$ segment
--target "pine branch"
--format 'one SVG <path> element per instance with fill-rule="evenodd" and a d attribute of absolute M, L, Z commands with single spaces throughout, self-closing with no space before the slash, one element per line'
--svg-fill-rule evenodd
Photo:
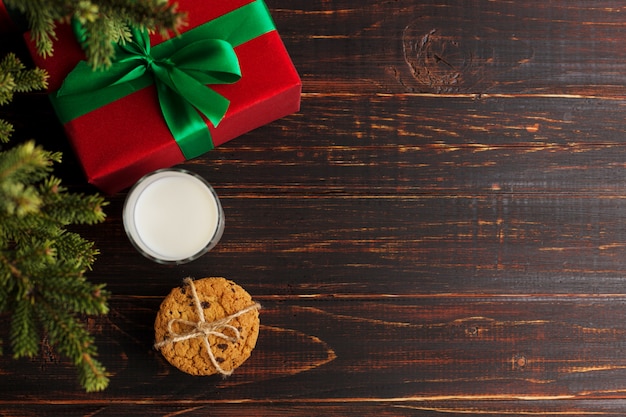
<path fill-rule="evenodd" d="M 9 103 L 13 98 L 15 92 L 28 92 L 47 88 L 48 74 L 43 70 L 38 68 L 32 69 L 26 69 L 14 53 L 8 53 L 0 62 L 0 105 Z M 7 143 L 13 131 L 13 126 L 9 122 L 0 119 L 0 143 Z"/>
<path fill-rule="evenodd" d="M 0 313 L 10 315 L 10 347 L 15 358 L 35 356 L 38 352 L 41 334 L 47 334 L 57 350 L 71 359 L 78 372 L 79 381 L 87 391 L 103 390 L 108 385 L 108 377 L 102 364 L 95 359 L 97 353 L 93 338 L 84 326 L 81 316 L 108 314 L 107 302 L 109 295 L 102 284 L 97 285 L 86 281 L 85 272 L 90 270 L 98 252 L 94 245 L 77 234 L 66 230 L 67 226 L 75 224 L 96 224 L 106 219 L 103 209 L 106 203 L 101 196 L 71 193 L 52 175 L 54 162 L 61 162 L 61 154 L 46 151 L 31 140 L 0 152 Z M 8 54 L 0 63 L 0 98 L 10 102 L 15 92 L 23 92 L 45 87 L 46 74 L 39 70 L 27 70 L 13 54 Z M 12 130 L 10 123 L 0 121 L 0 139 L 6 140 Z M 59 5 L 60 1 L 52 1 L 48 4 Z"/>
<path fill-rule="evenodd" d="M 34 309 L 34 305 L 27 299 L 21 299 L 15 305 L 12 317 L 10 337 L 14 358 L 27 357 L 34 357 L 38 352 L 39 346 L 38 342 L 40 338 L 36 327 Z"/>
<path fill-rule="evenodd" d="M 92 338 L 82 324 L 79 314 L 108 314 L 107 300 L 109 295 L 102 284 L 97 285 L 88 282 L 84 274 L 92 265 L 98 252 L 90 242 L 75 234 L 62 229 L 67 219 L 56 219 L 54 214 L 46 212 L 47 204 L 42 204 L 40 210 L 21 216 L 0 213 L 0 222 L 3 232 L 0 238 L 0 269 L 0 283 L 2 287 L 0 305 L 12 311 L 11 344 L 14 357 L 31 356 L 37 353 L 39 333 L 34 330 L 40 325 L 58 350 L 73 361 L 79 373 L 79 381 L 87 391 L 104 389 L 108 382 L 104 367 L 94 359 L 96 351 Z M 103 201 L 97 201 L 97 207 L 103 207 Z M 44 202 L 50 199 L 43 197 Z"/>
<path fill-rule="evenodd" d="M 4 120 L 0 119 L 0 143 L 7 143 L 9 140 L 14 130 L 14 128 L 12 124 Z"/>
<path fill-rule="evenodd" d="M 5 5 L 20 11 L 24 14 L 29 23 L 29 28 L 33 39 L 40 54 L 45 57 L 51 56 L 53 52 L 53 42 L 56 38 L 55 30 L 56 26 L 55 22 L 64 16 L 64 13 L 60 13 L 64 7 L 63 2 L 58 0 L 4 0 Z"/>
<path fill-rule="evenodd" d="M 103 221 L 105 217 L 103 206 L 104 202 L 100 196 L 96 195 L 88 195 L 76 193 L 73 194 L 67 193 L 67 189 L 61 185 L 60 179 L 51 176 L 44 181 L 40 186 L 40 194 L 46 196 L 45 204 L 47 213 L 55 219 L 65 225 L 73 223 L 90 224 L 98 223 Z"/>
<path fill-rule="evenodd" d="M 176 5 L 169 5 L 166 0 L 4 0 L 7 6 L 13 7 L 23 13 L 29 22 L 31 34 L 39 53 L 44 57 L 54 54 L 53 43 L 56 38 L 56 22 L 76 20 L 85 28 L 85 39 L 80 40 L 85 50 L 88 62 L 95 68 L 105 68 L 109 66 L 114 53 L 112 43 L 123 42 L 129 39 L 131 26 L 152 31 L 158 31 L 164 35 L 177 31 L 184 23 L 186 15 L 176 10 Z"/>
<path fill-rule="evenodd" d="M 109 375 L 103 365 L 94 358 L 95 354 L 82 353 L 80 360 L 77 365 L 79 374 L 79 383 L 86 388 L 86 392 L 93 392 L 105 390 L 109 383 Z"/>
<path fill-rule="evenodd" d="M 40 147 L 35 146 L 34 142 L 30 141 L 3 152 L 0 161 L 0 209 L 4 209 L 7 213 L 22 216 L 38 210 L 41 204 L 41 199 L 36 189 L 32 186 L 31 182 L 40 180 L 49 174 L 51 167 L 51 159 L 54 155 L 45 151 Z"/>
<path fill-rule="evenodd" d="M 109 378 L 102 364 L 94 358 L 97 356 L 93 338 L 83 325 L 77 321 L 74 317 L 56 305 L 40 301 L 40 308 L 36 310 L 41 321 L 47 323 L 47 331 L 52 344 L 57 345 L 60 352 L 72 360 L 78 371 L 79 382 L 88 392 L 101 391 L 108 386 Z"/>
<path fill-rule="evenodd" d="M 46 89 L 48 84 L 47 81 L 48 75 L 46 71 L 38 68 L 34 69 L 21 71 L 14 75 L 16 85 L 15 90 L 17 92 L 30 92 L 35 90 L 39 90 Z"/>
<path fill-rule="evenodd" d="M 15 81 L 13 75 L 9 72 L 0 72 L 0 105 L 7 104 L 12 100 L 14 91 L 16 86 Z"/>
<path fill-rule="evenodd" d="M 64 306 L 68 309 L 79 314 L 96 315 L 105 315 L 109 311 L 105 301 L 109 295 L 108 291 L 105 291 L 103 285 L 92 285 L 81 278 L 81 275 L 75 272 L 76 268 L 67 264 L 62 267 L 50 268 L 51 274 L 51 279 L 40 283 L 37 290 L 46 301 L 55 306 Z"/>
<path fill-rule="evenodd" d="M 0 62 L 0 72 L 4 77 L 8 77 L 11 81 L 7 83 L 5 89 L 11 92 L 27 92 L 35 90 L 41 90 L 47 88 L 48 75 L 46 71 L 38 68 L 30 69 L 26 69 L 25 67 L 15 54 L 9 52 Z"/>
<path fill-rule="evenodd" d="M 2 269 L 2 264 L 0 264 L 0 282 L 2 282 L 2 285 L 0 285 L 0 314 L 5 313 L 8 309 L 9 288 L 6 288 L 6 283 L 11 277 L 3 267 Z M 0 345 L 2 342 L 0 339 Z"/>

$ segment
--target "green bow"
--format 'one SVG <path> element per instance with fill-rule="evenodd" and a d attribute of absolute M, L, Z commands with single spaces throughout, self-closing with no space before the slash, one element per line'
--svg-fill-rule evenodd
<path fill-rule="evenodd" d="M 179 37 L 164 42 L 152 48 L 146 31 L 133 30 L 133 42 L 118 46 L 112 67 L 104 71 L 94 71 L 85 61 L 81 61 L 70 73 L 52 100 L 62 121 L 65 122 L 154 83 L 163 116 L 173 136 L 187 160 L 200 155 L 213 148 L 210 132 L 202 115 L 217 127 L 228 109 L 230 101 L 206 85 L 236 83 L 242 76 L 234 47 L 274 29 L 273 23 L 264 3 L 258 0 L 187 32 Z"/>

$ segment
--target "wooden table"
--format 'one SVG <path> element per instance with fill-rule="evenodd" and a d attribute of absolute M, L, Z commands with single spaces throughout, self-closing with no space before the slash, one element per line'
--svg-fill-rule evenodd
<path fill-rule="evenodd" d="M 8 351 L 0 360 L 0 416 L 174 416 L 417 415 L 421 416 L 514 415 L 623 415 L 626 411 L 626 115 L 626 2 L 610 0 L 547 1 L 461 0 L 266 0 L 303 81 L 302 111 L 251 132 L 183 166 L 207 177 L 221 197 L 228 223 L 219 247 L 197 261 L 183 266 L 161 266 L 141 257 L 126 239 L 121 219 L 124 192 L 109 198 L 106 223 L 80 230 L 102 250 L 89 280 L 106 283 L 112 294 L 110 315 L 87 321 L 97 338 L 101 359 L 112 374 L 111 386 L 103 393 L 85 394 L 76 383 L 74 368 L 44 343 L 38 359 L 13 361 Z M 152 349 L 154 316 L 164 296 L 185 277 L 226 276 L 246 288 L 262 305 L 260 338 L 251 358 L 229 378 L 186 376 L 170 366 Z M 7 110 L 20 133 L 66 151 L 65 183 L 80 185 L 83 178 L 44 97 L 22 96 Z"/>

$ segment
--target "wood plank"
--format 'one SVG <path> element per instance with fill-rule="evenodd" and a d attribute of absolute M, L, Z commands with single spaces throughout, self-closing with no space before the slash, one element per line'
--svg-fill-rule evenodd
<path fill-rule="evenodd" d="M 259 294 L 401 294 L 462 292 L 508 293 L 612 293 L 623 280 L 624 221 L 626 200 L 622 182 L 626 149 L 620 115 L 622 103 L 608 100 L 583 100 L 532 98 L 502 98 L 477 101 L 462 97 L 377 97 L 368 104 L 357 97 L 345 98 L 340 105 L 332 95 L 306 98 L 304 104 L 310 109 L 241 137 L 184 166 L 202 174 L 216 187 L 225 208 L 228 226 L 221 243 L 209 255 L 178 270 L 155 265 L 139 256 L 126 240 L 120 218 L 124 195 L 112 196 L 106 224 L 81 229 L 86 236 L 96 241 L 102 253 L 90 277 L 97 282 L 107 282 L 115 294 L 160 295 L 185 276 L 227 275 Z M 127 277 L 129 270 L 141 284 L 140 291 Z M 354 109 L 332 115 L 333 106 Z"/>
<path fill-rule="evenodd" d="M 194 405 L 279 401 L 300 401 L 323 405 L 327 403 L 386 404 L 390 407 L 412 406 L 457 407 L 470 401 L 481 401 L 497 409 L 490 401 L 506 401 L 518 408 L 529 406 L 523 401 L 552 401 L 556 408 L 560 400 L 569 407 L 573 400 L 600 400 L 597 407 L 619 396 L 626 387 L 626 361 L 624 354 L 626 296 L 496 297 L 478 295 L 474 297 L 375 298 L 320 300 L 303 298 L 292 300 L 261 297 L 263 326 L 257 347 L 249 361 L 229 378 L 212 377 L 200 378 L 185 375 L 170 366 L 150 347 L 153 339 L 152 322 L 160 301 L 157 297 L 116 297 L 111 315 L 91 324 L 100 344 L 102 360 L 114 373 L 110 390 L 91 396 L 69 388 L 76 385 L 71 366 L 62 360 L 51 362 L 44 357 L 29 361 L 13 361 L 5 356 L 0 361 L 3 377 L 17 383 L 4 385 L 0 397 L 0 407 L 12 407 L 30 397 L 33 403 L 100 407 L 117 402 L 132 404 L 168 403 L 172 406 L 193 400 Z M 589 401 L 584 407 L 594 409 Z"/>
<path fill-rule="evenodd" d="M 296 401 L 266 402 L 256 402 L 252 404 L 207 404 L 200 401 L 193 404 L 159 403 L 147 405 L 125 404 L 106 404 L 90 406 L 85 405 L 71 406 L 36 406 L 32 405 L 17 407 L 0 408 L 0 412 L 5 412 L 13 417 L 43 417 L 63 415 L 67 417 L 93 415 L 105 417 L 117 417 L 121 415 L 130 417 L 173 416 L 183 415 L 187 417 L 204 417 L 208 415 L 219 417 L 239 417 L 243 415 L 253 417 L 287 416 L 291 417 L 311 415 L 312 410 L 318 415 L 331 416 L 349 416 L 378 415 L 382 417 L 394 416 L 406 412 L 408 408 L 403 406 L 393 406 L 383 403 L 373 405 L 348 403 L 336 404 L 332 402 L 321 404 Z"/>
<path fill-rule="evenodd" d="M 282 189 L 281 196 L 301 193 L 345 195 L 349 193 L 421 194 L 456 193 L 491 190 L 495 184 L 502 190 L 536 192 L 574 192 L 579 191 L 604 192 L 619 184 L 612 181 L 624 166 L 623 147 L 625 134 L 621 119 L 622 101 L 519 98 L 496 98 L 476 101 L 468 98 L 440 98 L 413 96 L 337 96 L 307 97 L 303 104 L 303 113 L 257 130 L 216 150 L 190 166 L 204 170 L 206 174 L 229 187 L 264 190 Z"/>
<path fill-rule="evenodd" d="M 437 417 L 443 415 L 453 417 L 465 417 L 469 415 L 487 415 L 501 417 L 514 415 L 601 416 L 623 416 L 624 403 L 620 400 L 592 401 L 560 401 L 558 406 L 549 401 L 522 401 L 450 401 L 445 404 L 427 401 L 410 401 L 399 404 L 391 404 L 384 402 L 377 402 L 365 404 L 348 402 L 337 403 L 330 401 L 322 403 L 314 403 L 296 400 L 288 401 L 256 402 L 252 404 L 208 404 L 201 402 L 190 405 L 162 404 L 156 403 L 141 405 L 118 403 L 89 406 L 85 405 L 70 406 L 66 405 L 37 406 L 29 405 L 2 408 L 1 410 L 14 417 L 43 417 L 63 415 L 68 417 L 92 415 L 107 417 L 114 417 L 122 415 L 131 417 L 171 416 L 181 415 L 192 417 L 209 415 L 219 417 L 261 416 L 265 417 L 298 416 L 308 416 L 314 411 L 316 415 L 333 416 L 352 416 L 375 415 L 383 417 L 403 415 L 412 415 L 428 417 Z"/>
<path fill-rule="evenodd" d="M 98 228 L 89 229 L 102 253 L 89 277 L 96 282 L 107 282 L 114 294 L 162 294 L 186 276 L 226 275 L 258 294 L 304 295 L 449 293 L 478 292 L 514 294 L 572 293 L 612 293 L 623 282 L 624 218 L 626 200 L 544 196 L 495 194 L 463 197 L 384 198 L 380 197 L 345 200 L 341 198 L 308 198 L 306 206 L 298 199 L 252 198 L 235 203 L 224 199 L 227 213 L 241 212 L 230 216 L 231 223 L 218 247 L 200 260 L 178 269 L 160 267 L 141 257 L 124 241 L 122 226 L 117 222 L 108 226 L 109 236 L 99 235 Z M 361 208 L 344 221 L 340 216 L 357 205 Z M 419 217 L 420 223 L 406 223 L 411 217 Z M 128 280 L 129 272 L 136 280 Z"/>
<path fill-rule="evenodd" d="M 624 4 L 615 0 L 551 2 L 533 0 L 524 2 L 465 0 L 415 2 L 411 0 L 385 1 L 366 0 L 355 6 L 345 1 L 291 1 L 269 0 L 278 27 L 305 81 L 305 91 L 473 93 L 524 93 L 542 95 L 625 96 L 623 79 L 625 56 L 622 40 L 625 36 L 623 22 Z"/>
<path fill-rule="evenodd" d="M 356 7 L 345 1 L 269 0 L 268 4 L 285 43 L 304 81 L 304 91 L 308 93 L 330 92 L 355 93 L 522 94 L 544 96 L 561 95 L 573 97 L 626 97 L 622 75 L 625 71 L 626 53 L 622 47 L 626 29 L 622 25 L 624 5 L 616 0 L 582 0 L 563 2 L 549 2 L 536 0 L 514 3 L 507 1 L 461 0 L 416 2 L 412 0 L 385 1 L 365 0 Z M 18 49 L 16 38 L 8 38 L 0 46 L 0 50 Z"/>
<path fill-rule="evenodd" d="M 86 396 L 77 386 L 73 367 L 43 343 L 41 357 L 13 362 L 8 351 L 0 360 L 0 414 L 13 415 L 275 415 L 478 415 L 623 415 L 626 384 L 624 263 L 626 197 L 622 183 L 626 156 L 623 110 L 626 100 L 624 87 L 623 6 L 619 1 L 387 1 L 267 0 L 304 83 L 303 111 L 257 130 L 184 165 L 208 178 L 221 195 L 227 215 L 227 229 L 220 246 L 199 261 L 179 267 L 156 265 L 138 255 L 125 238 L 120 215 L 124 195 L 112 196 L 105 225 L 77 228 L 103 251 L 89 279 L 107 283 L 114 294 L 110 316 L 87 321 L 97 336 L 102 359 L 114 376 L 110 389 Z M 262 302 L 262 336 L 251 360 L 230 379 L 187 377 L 168 366 L 152 348 L 152 321 L 162 297 L 185 276 L 223 275 L 238 281 Z M 46 145 L 68 151 L 61 175 L 82 190 L 80 170 L 43 96 L 29 95 L 9 110 L 21 137 L 41 137 Z M 36 123 L 20 114 L 34 107 L 42 110 Z M 6 345 L 7 328 L 0 330 Z"/>
<path fill-rule="evenodd" d="M 618 179 L 624 164 L 623 156 L 626 132 L 622 122 L 622 111 L 626 102 L 619 100 L 550 99 L 527 97 L 496 97 L 480 100 L 463 97 L 443 97 L 368 95 L 345 96 L 329 95 L 304 97 L 302 112 L 258 129 L 183 165 L 202 173 L 227 196 L 245 198 L 254 194 L 285 196 L 318 195 L 393 194 L 397 195 L 486 192 L 496 186 L 505 191 L 561 193 L 584 192 L 596 194 L 621 195 L 621 188 Z M 48 114 L 47 123 L 18 129 L 20 137 L 40 137 L 45 147 L 65 151 L 65 161 L 61 167 L 71 184 L 83 181 L 81 171 L 65 141 L 54 135 L 46 135 L 44 131 L 56 125 L 53 116 Z"/>

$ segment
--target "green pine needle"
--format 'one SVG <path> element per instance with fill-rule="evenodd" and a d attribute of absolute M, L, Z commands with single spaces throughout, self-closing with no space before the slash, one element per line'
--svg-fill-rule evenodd
<path fill-rule="evenodd" d="M 70 359 L 76 366 L 79 383 L 89 392 L 102 390 L 109 384 L 108 376 L 102 364 L 96 360 L 97 353 L 93 338 L 84 325 L 83 315 L 102 315 L 108 313 L 108 293 L 102 284 L 92 284 L 86 278 L 85 273 L 91 269 L 98 253 L 93 243 L 66 229 L 70 225 L 100 223 L 106 218 L 103 209 L 106 203 L 102 196 L 71 193 L 52 175 L 53 164 L 61 161 L 61 154 L 44 150 L 33 141 L 27 141 L 6 150 L 0 150 L 0 313 L 10 318 L 10 348 L 14 358 L 33 357 L 38 353 L 42 335 L 46 335 L 55 349 Z M 45 88 L 46 74 L 42 70 L 27 70 L 13 54 L 8 54 L 0 63 L 0 98 L 10 101 L 14 93 Z M 0 120 L 0 137 L 5 142 L 12 131 L 10 123 Z"/>
<path fill-rule="evenodd" d="M 108 386 L 109 378 L 103 365 L 95 359 L 97 355 L 93 338 L 82 323 L 78 322 L 73 315 L 69 314 L 64 309 L 59 309 L 57 305 L 40 302 L 40 307 L 37 311 L 41 321 L 47 323 L 48 336 L 52 344 L 57 345 L 60 352 L 72 360 L 77 369 L 79 381 L 87 392 L 101 391 Z"/>
<path fill-rule="evenodd" d="M 14 130 L 14 128 L 12 124 L 4 120 L 0 119 L 0 143 L 8 143 L 9 140 Z"/>
<path fill-rule="evenodd" d="M 38 353 L 39 345 L 39 335 L 36 327 L 34 307 L 28 298 L 20 300 L 16 303 L 11 322 L 11 342 L 14 358 L 27 357 L 33 357 Z"/>
<path fill-rule="evenodd" d="M 87 392 L 96 392 L 106 389 L 109 383 L 109 375 L 103 365 L 92 355 L 84 354 L 81 359 L 77 364 L 80 384 L 85 387 Z"/>
<path fill-rule="evenodd" d="M 177 11 L 175 5 L 171 5 L 165 0 L 57 0 L 53 1 L 41 0 L 3 0 L 7 6 L 15 8 L 24 14 L 29 22 L 30 32 L 40 55 L 46 57 L 54 54 L 54 41 L 56 37 L 56 23 L 76 19 L 86 30 L 86 39 L 81 41 L 85 50 L 88 61 L 93 68 L 105 68 L 109 66 L 114 55 L 113 43 L 122 42 L 130 38 L 129 26 L 165 34 L 176 33 L 184 23 L 186 17 L 184 13 Z"/>
<path fill-rule="evenodd" d="M 16 86 L 15 81 L 13 75 L 9 72 L 0 72 L 0 106 L 8 103 L 12 100 L 13 96 Z"/>

